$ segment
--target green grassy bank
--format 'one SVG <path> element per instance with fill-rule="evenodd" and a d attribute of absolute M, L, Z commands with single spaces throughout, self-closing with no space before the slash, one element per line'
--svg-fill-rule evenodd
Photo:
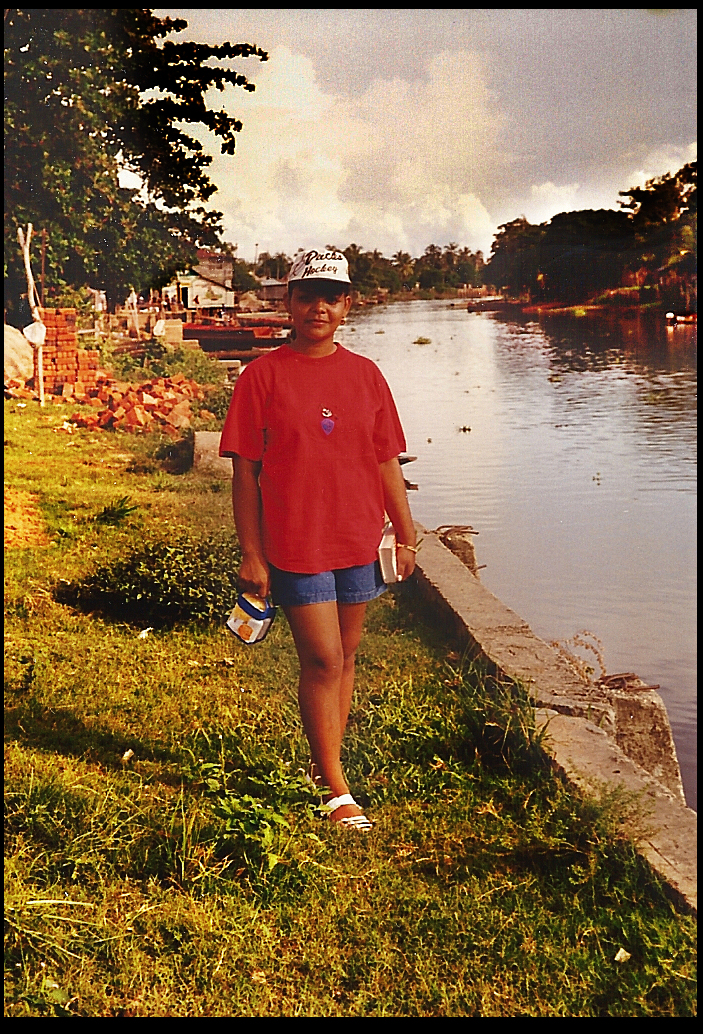
<path fill-rule="evenodd" d="M 176 475 L 162 469 L 165 443 L 155 438 L 63 429 L 69 408 L 5 402 L 5 478 L 17 505 L 34 500 L 47 533 L 43 542 L 27 522 L 27 543 L 6 550 L 5 912 L 6 1016 L 688 1016 L 695 1014 L 695 924 L 676 911 L 630 840 L 646 822 L 636 803 L 606 792 L 597 801 L 579 799 L 550 771 L 535 735 L 531 709 L 517 687 L 497 685 L 460 659 L 417 610 L 411 590 L 375 601 L 359 653 L 357 688 L 344 760 L 351 786 L 377 824 L 368 836 L 341 830 L 320 816 L 317 801 L 300 774 L 308 759 L 296 704 L 296 661 L 288 626 L 281 617 L 264 644 L 250 648 L 235 643 L 221 619 L 232 594 L 237 549 L 224 485 L 191 471 Z"/>

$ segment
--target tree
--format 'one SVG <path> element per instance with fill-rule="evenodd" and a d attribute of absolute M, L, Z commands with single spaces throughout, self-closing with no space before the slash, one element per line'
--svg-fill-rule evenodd
<path fill-rule="evenodd" d="M 288 271 L 293 261 L 284 253 L 280 251 L 273 255 L 264 250 L 259 256 L 256 271 L 257 275 L 280 280 Z"/>
<path fill-rule="evenodd" d="M 513 295 L 530 294 L 536 287 L 540 261 L 539 245 L 544 233 L 544 225 L 535 226 L 522 216 L 510 222 L 499 226 L 499 232 L 494 240 L 488 274 L 491 283 L 507 288 L 508 292 Z"/>
<path fill-rule="evenodd" d="M 664 266 L 680 266 L 692 275 L 695 270 L 694 254 L 697 219 L 697 162 L 685 164 L 675 175 L 668 174 L 648 180 L 644 187 L 634 187 L 618 193 L 626 200 L 618 202 L 624 210 L 629 212 L 641 262 L 652 272 Z"/>
<path fill-rule="evenodd" d="M 212 86 L 221 91 L 228 85 L 253 91 L 254 85 L 232 67 L 213 67 L 212 62 L 254 56 L 267 61 L 267 54 L 255 45 L 224 43 L 218 46 L 162 40 L 188 26 L 182 19 L 157 18 L 146 9 L 10 9 L 5 11 L 5 166 L 6 173 L 5 270 L 12 291 L 18 280 L 19 257 L 16 241 L 16 226 L 29 222 L 48 231 L 47 280 L 52 287 L 89 285 L 106 291 L 114 301 L 133 287 L 141 289 L 167 282 L 175 270 L 194 263 L 196 247 L 216 247 L 221 231 L 221 213 L 203 208 L 216 189 L 205 172 L 211 160 L 199 142 L 180 127 L 201 124 L 221 140 L 221 152 L 233 155 L 241 122 L 231 115 L 206 107 L 206 93 Z M 141 191 L 120 186 L 119 169 L 137 173 L 143 185 Z"/>
<path fill-rule="evenodd" d="M 357 266 L 363 253 L 362 248 L 355 243 L 351 243 L 343 252 L 347 260 L 349 268 L 349 273 L 352 283 L 356 284 L 357 278 Z"/>
<path fill-rule="evenodd" d="M 622 212 L 604 209 L 566 212 L 555 215 L 545 228 L 539 243 L 538 254 L 541 293 L 544 298 L 573 302 L 583 301 L 595 296 L 607 288 L 618 287 L 621 281 L 623 269 L 634 259 L 634 240 L 631 220 Z"/>
<path fill-rule="evenodd" d="M 627 274 L 638 273 L 637 282 L 646 286 L 659 301 L 689 306 L 695 296 L 696 279 L 697 163 L 689 163 L 677 172 L 649 180 L 645 185 L 620 192 L 620 210 L 587 210 L 558 213 L 549 221 L 535 227 L 521 217 L 499 227 L 486 275 L 498 286 L 506 288 L 511 294 L 573 302 L 585 301 L 597 296 L 607 289 L 621 287 Z M 483 262 L 483 257 L 477 252 L 476 263 Z"/>
<path fill-rule="evenodd" d="M 243 292 L 254 291 L 259 287 L 259 283 L 252 274 L 244 261 L 235 259 L 233 267 L 233 289 L 238 292 Z"/>

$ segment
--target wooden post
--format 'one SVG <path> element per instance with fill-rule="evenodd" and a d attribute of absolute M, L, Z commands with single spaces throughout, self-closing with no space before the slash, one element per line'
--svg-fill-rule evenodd
<path fill-rule="evenodd" d="M 128 332 L 130 337 L 134 337 L 140 339 L 140 333 L 138 311 L 138 303 L 136 293 L 132 287 L 127 302 L 128 320 Z M 133 327 L 129 327 L 130 320 Z"/>
<path fill-rule="evenodd" d="M 35 326 L 27 328 L 30 332 L 36 329 L 37 333 L 29 337 L 25 335 L 35 349 L 39 398 L 40 406 L 44 406 L 45 402 L 43 368 L 43 344 L 45 337 L 46 329 L 41 317 L 40 304 L 35 283 L 31 269 L 30 256 L 30 246 L 33 229 L 32 223 L 28 223 L 26 240 L 22 230 L 18 226 L 18 239 L 23 256 L 28 289 L 27 296 Z"/>

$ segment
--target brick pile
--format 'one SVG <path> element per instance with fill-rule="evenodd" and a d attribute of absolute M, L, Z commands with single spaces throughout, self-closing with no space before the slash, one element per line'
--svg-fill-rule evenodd
<path fill-rule="evenodd" d="M 99 351 L 79 349 L 76 328 L 76 308 L 43 309 L 43 321 L 46 327 L 46 337 L 43 349 L 43 374 L 45 394 L 65 397 L 76 396 L 83 396 L 97 385 L 99 361 Z M 38 388 L 37 353 L 35 349 L 34 356 L 34 385 Z"/>
<path fill-rule="evenodd" d="M 96 388 L 88 392 L 81 401 L 86 405 L 71 416 L 70 421 L 75 425 L 93 430 L 116 429 L 135 432 L 158 429 L 175 439 L 180 437 L 181 431 L 190 427 L 192 416 L 199 416 L 202 420 L 215 419 L 215 415 L 197 404 L 206 396 L 202 387 L 182 374 L 177 374 L 171 377 L 158 378 L 138 384 L 117 381 L 106 377 L 99 380 Z"/>
<path fill-rule="evenodd" d="M 80 403 L 84 408 L 75 412 L 69 420 L 77 426 L 93 430 L 118 429 L 133 432 L 159 429 L 175 439 L 179 437 L 181 430 L 189 428 L 194 415 L 203 420 L 216 420 L 215 414 L 197 404 L 206 397 L 203 387 L 181 374 L 166 378 L 158 378 L 139 384 L 117 381 L 101 373 L 95 386 L 82 396 L 54 396 L 54 401 Z M 5 397 L 16 399 L 38 399 L 38 392 L 19 379 L 12 379 L 5 386 Z"/>

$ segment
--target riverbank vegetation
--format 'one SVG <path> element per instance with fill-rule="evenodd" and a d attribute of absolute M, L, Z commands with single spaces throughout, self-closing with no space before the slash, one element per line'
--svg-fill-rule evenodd
<path fill-rule="evenodd" d="M 531 225 L 523 216 L 499 227 L 487 268 L 489 279 L 513 297 L 523 297 L 528 303 L 559 301 L 570 305 L 591 300 L 633 302 L 632 291 L 637 291 L 637 300 L 687 309 L 695 305 L 697 216 L 697 163 L 683 166 L 677 173 L 649 180 L 646 185 L 621 192 L 620 211 L 590 210 L 560 213 L 541 225 Z"/>
<path fill-rule="evenodd" d="M 191 469 L 176 475 L 160 464 L 167 443 L 154 436 L 73 430 L 65 407 L 7 401 L 5 437 L 6 488 L 13 506 L 6 557 L 5 908 L 6 1016 L 686 1016 L 695 1014 L 695 925 L 676 910 L 632 843 L 647 824 L 637 802 L 607 791 L 583 800 L 561 782 L 548 765 L 530 705 L 518 686 L 498 684 L 456 654 L 440 629 L 428 624 L 410 590 L 375 601 L 359 654 L 358 684 L 344 760 L 351 784 L 377 823 L 369 836 L 349 835 L 320 816 L 318 800 L 303 777 L 307 756 L 295 698 L 295 652 L 283 617 L 260 647 L 239 646 L 221 624 L 232 595 L 237 556 L 225 483 Z"/>
<path fill-rule="evenodd" d="M 588 303 L 629 307 L 649 304 L 686 309 L 696 306 L 697 165 L 694 161 L 672 174 L 648 180 L 644 187 L 633 187 L 621 193 L 620 210 L 585 210 L 559 213 L 550 220 L 535 226 L 522 217 L 500 226 L 487 263 L 482 254 L 450 242 L 443 248 L 432 243 L 418 259 L 400 250 L 390 260 L 377 251 L 365 251 L 354 243 L 343 249 L 349 262 L 352 280 L 362 296 L 415 297 L 453 297 L 461 288 L 486 286 L 527 304 L 561 304 L 565 306 Z M 271 254 L 264 252 L 255 271 L 259 276 L 280 276 L 293 261 L 283 253 Z"/>

